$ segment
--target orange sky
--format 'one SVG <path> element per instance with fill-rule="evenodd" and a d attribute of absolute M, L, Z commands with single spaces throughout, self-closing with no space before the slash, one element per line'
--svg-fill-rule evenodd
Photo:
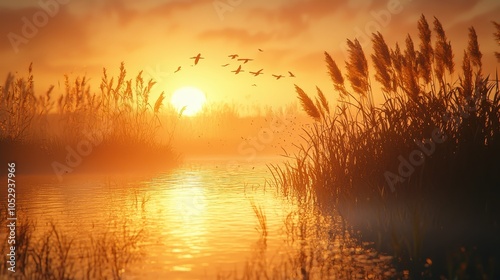
<path fill-rule="evenodd" d="M 418 17 L 423 13 L 432 25 L 433 15 L 440 19 L 452 44 L 457 66 L 460 66 L 468 27 L 474 25 L 478 34 L 486 73 L 492 73 L 498 64 L 492 53 L 500 49 L 495 44 L 492 34 L 494 30 L 491 20 L 499 20 L 500 0 L 469 1 L 391 0 L 384 1 L 352 0 L 348 1 L 316 0 L 305 1 L 295 0 L 197 0 L 193 1 L 149 0 L 144 1 L 121 0 L 25 0 L 20 3 L 13 1 L 0 3 L 0 76 L 3 80 L 9 72 L 26 73 L 29 63 L 34 62 L 35 85 L 38 90 L 47 89 L 49 84 L 58 86 L 65 72 L 74 76 L 87 74 L 95 84 L 99 83 L 103 66 L 116 75 L 121 60 L 125 62 L 130 78 L 140 70 L 145 70 L 145 76 L 158 80 L 155 95 L 164 90 L 168 98 L 176 88 L 188 85 L 197 86 L 206 93 L 208 101 L 224 101 L 242 104 L 277 105 L 286 104 L 297 100 L 293 85 L 297 84 L 312 95 L 317 84 L 326 94 L 333 90 L 326 73 L 323 52 L 328 51 L 343 68 L 344 55 L 342 48 L 346 38 L 358 36 L 368 55 L 371 45 L 363 39 L 364 34 L 378 30 L 382 33 L 391 47 L 397 41 L 403 43 L 408 31 L 418 45 L 416 34 Z M 234 53 L 254 60 L 244 64 L 226 57 Z M 191 58 L 199 53 L 205 58 L 194 67 Z M 247 71 L 256 71 L 263 68 L 264 75 L 253 77 Z M 244 72 L 237 75 L 231 72 L 241 64 Z M 287 77 L 278 81 L 270 74 L 281 74 Z M 288 77 L 288 71 L 295 73 L 295 78 Z M 29 28 L 29 24 L 35 24 L 35 31 Z M 183 70 L 173 74 L 179 65 Z M 226 68 L 220 65 L 230 63 Z"/>

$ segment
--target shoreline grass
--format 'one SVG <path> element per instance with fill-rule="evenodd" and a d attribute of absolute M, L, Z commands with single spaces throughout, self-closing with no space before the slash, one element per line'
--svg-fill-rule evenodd
<path fill-rule="evenodd" d="M 479 45 L 474 28 L 469 28 L 469 44 L 464 53 L 458 81 L 449 83 L 450 76 L 456 72 L 452 47 L 439 20 L 434 18 L 432 32 L 426 19 L 422 14 L 418 24 L 420 42 L 417 49 L 411 37 L 407 36 L 404 49 L 397 44 L 391 49 L 385 42 L 381 33 L 372 34 L 373 52 L 371 57 L 383 99 L 382 105 L 375 105 L 367 58 L 359 42 L 348 40 L 349 57 L 345 64 L 347 72 L 345 76 L 330 55 L 325 51 L 327 68 L 334 87 L 340 96 L 337 107 L 332 110 L 325 94 L 318 88 L 314 100 L 296 85 L 296 90 L 304 111 L 317 123 L 310 129 L 305 129 L 303 136 L 309 144 L 301 147 L 294 157 L 295 162 L 271 167 L 275 182 L 285 195 L 313 201 L 327 213 L 337 212 L 354 231 L 361 231 L 360 240 L 374 241 L 377 249 L 394 255 L 399 261 L 398 265 L 413 279 L 424 277 L 478 277 L 499 264 L 500 251 L 498 210 L 499 200 L 495 194 L 500 182 L 498 173 L 500 150 L 500 102 L 499 81 L 483 75 Z M 482 262 L 480 266 L 470 263 L 450 263 L 450 251 L 468 251 L 475 247 L 482 257 L 493 258 L 493 263 Z M 489 277 L 498 277 L 498 272 L 490 272 Z M 429 145 L 427 150 L 420 149 L 419 145 Z"/>
<path fill-rule="evenodd" d="M 114 166 L 116 170 L 124 169 L 132 172 L 135 168 L 129 166 L 131 162 L 148 160 L 156 166 L 174 166 L 178 161 L 178 156 L 172 148 L 172 137 L 175 131 L 170 131 L 170 135 L 162 140 L 157 137 L 162 124 L 159 116 L 163 106 L 165 94 L 161 93 L 152 107 L 150 103 L 151 90 L 155 84 L 154 80 L 144 81 L 141 71 L 134 79 L 128 79 L 124 64 L 122 63 L 117 77 L 109 77 L 105 68 L 98 92 L 92 92 L 86 77 L 71 79 L 65 74 L 64 92 L 55 101 L 53 85 L 44 95 L 36 95 L 33 88 L 34 79 L 30 65 L 27 79 L 19 78 L 9 74 L 5 82 L 0 88 L 0 144 L 2 155 L 2 161 L 15 161 L 22 165 L 20 172 L 37 173 L 55 172 L 54 162 L 58 162 L 61 173 L 67 172 L 82 162 L 89 161 L 96 166 L 95 170 L 99 171 L 106 167 Z M 166 107 L 167 111 L 175 111 L 170 107 Z M 87 168 L 92 165 L 86 164 Z"/>

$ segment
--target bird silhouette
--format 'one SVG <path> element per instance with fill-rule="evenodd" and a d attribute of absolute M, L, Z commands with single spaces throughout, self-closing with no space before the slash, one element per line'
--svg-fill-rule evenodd
<path fill-rule="evenodd" d="M 181 66 L 178 66 L 177 70 L 174 71 L 174 73 L 176 73 L 180 71 L 181 70 Z"/>
<path fill-rule="evenodd" d="M 234 59 L 239 56 L 238 55 L 238 54 L 234 54 L 227 56 L 232 58 L 230 59 Z"/>
<path fill-rule="evenodd" d="M 222 67 L 225 67 L 229 65 L 229 63 L 222 65 Z"/>
<path fill-rule="evenodd" d="M 264 73 L 260 72 L 264 70 L 262 69 L 258 70 L 260 71 L 254 72 L 250 71 L 249 73 L 254 74 L 252 75 L 257 76 Z"/>
<path fill-rule="evenodd" d="M 288 71 L 288 72 L 290 76 L 291 77 L 295 77 L 295 76 L 292 72 Z"/>
<path fill-rule="evenodd" d="M 242 63 L 247 63 L 248 61 L 252 61 L 253 59 L 244 58 L 241 58 L 237 60 L 240 61 L 245 61 Z"/>
<path fill-rule="evenodd" d="M 241 65 L 239 65 L 239 67 L 235 70 L 234 70 L 230 72 L 235 72 L 235 74 L 237 74 L 241 72 L 245 72 L 242 70 L 241 69 Z"/>
<path fill-rule="evenodd" d="M 277 75 L 273 74 L 272 76 L 273 76 L 278 80 L 283 77 L 285 76 L 281 75 Z"/>
<path fill-rule="evenodd" d="M 202 57 L 201 56 L 200 52 L 197 56 L 189 58 L 192 59 L 196 60 L 195 61 L 195 65 L 197 65 L 199 60 L 201 59 L 205 59 Z"/>
<path fill-rule="evenodd" d="M 252 86 L 258 86 L 256 84 L 252 84 Z"/>
<path fill-rule="evenodd" d="M 259 48 L 258 50 L 261 52 L 263 52 L 263 50 Z"/>

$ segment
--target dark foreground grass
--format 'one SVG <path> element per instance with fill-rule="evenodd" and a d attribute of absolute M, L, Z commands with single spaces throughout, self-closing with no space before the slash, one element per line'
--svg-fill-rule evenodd
<path fill-rule="evenodd" d="M 152 107 L 150 103 L 150 95 L 155 82 L 151 80 L 145 82 L 141 72 L 133 79 L 128 79 L 123 62 L 117 77 L 109 77 L 105 68 L 98 93 L 91 91 L 87 77 L 72 79 L 65 75 L 64 93 L 53 93 L 53 86 L 43 95 L 35 94 L 33 85 L 34 79 L 30 65 L 27 78 L 16 77 L 10 74 L 0 88 L 0 146 L 3 163 L 15 161 L 20 167 L 19 172 L 38 173 L 54 172 L 60 175 L 70 173 L 76 168 L 86 169 L 81 165 L 94 166 L 94 170 L 133 171 L 143 165 L 130 166 L 132 162 L 149 162 L 149 167 L 175 165 L 178 156 L 173 152 L 171 145 L 171 135 L 160 141 L 157 134 L 162 126 L 160 115 L 164 99 L 164 92 L 159 96 Z M 173 108 L 167 107 L 165 114 L 175 115 L 172 119 L 178 119 L 178 115 Z M 58 94 L 57 101 L 53 96 Z"/>
<path fill-rule="evenodd" d="M 407 271 L 412 279 L 445 277 L 449 279 L 495 279 L 500 277 L 500 215 L 500 198 L 496 194 L 500 184 L 500 95 L 498 79 L 482 74 L 482 57 L 474 28 L 469 28 L 469 44 L 464 53 L 458 80 L 451 82 L 449 77 L 456 72 L 452 48 L 439 21 L 434 18 L 433 33 L 423 15 L 418 23 L 420 41 L 417 49 L 411 37 L 407 36 L 404 48 L 389 48 L 380 33 L 373 34 L 373 52 L 371 57 L 383 99 L 380 105 L 375 105 L 366 56 L 359 42 L 348 40 L 349 56 L 346 65 L 347 74 L 343 75 L 335 61 L 325 52 L 328 71 L 336 90 L 340 95 L 337 108 L 331 109 L 326 95 L 318 87 L 316 99 L 311 99 L 300 87 L 296 86 L 299 99 L 308 115 L 317 121 L 313 128 L 304 131 L 308 146 L 300 146 L 293 163 L 271 167 L 276 182 L 284 193 L 302 199 L 309 197 L 327 213 L 337 212 L 362 240 L 374 242 L 377 249 L 394 255 L 400 270 Z M 500 37 L 499 25 L 495 24 L 497 41 Z M 346 78 L 351 88 L 346 87 Z"/>

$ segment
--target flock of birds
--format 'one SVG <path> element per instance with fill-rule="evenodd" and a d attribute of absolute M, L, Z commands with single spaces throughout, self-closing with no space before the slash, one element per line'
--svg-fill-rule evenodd
<path fill-rule="evenodd" d="M 254 60 L 250 58 L 239 58 L 239 54 L 232 54 L 227 56 L 232 59 L 237 61 L 241 61 L 243 65 L 249 62 Z M 201 59 L 205 59 L 201 55 L 201 53 L 199 53 L 195 56 L 189 58 L 194 60 L 194 65 L 197 65 Z M 265 69 L 261 69 L 257 71 L 249 71 L 249 73 L 255 76 L 258 76 L 264 74 L 262 71 Z M 237 69 L 230 71 L 236 74 L 238 74 L 242 72 L 246 72 L 242 69 L 242 65 L 240 64 Z M 280 74 L 273 74 L 271 75 L 277 79 L 275 80 L 278 80 L 282 78 L 285 78 L 285 76 Z M 287 77 L 295 77 L 295 75 L 290 71 L 288 71 L 289 76 Z M 173 72 L 175 73 L 179 72 L 181 70 L 181 66 L 177 66 L 179 67 Z M 227 63 L 220 66 L 225 67 L 226 67 L 230 65 L 231 64 Z M 263 50 L 261 49 L 257 49 L 261 52 L 263 52 Z M 256 84 L 251 85 L 256 87 Z"/>

